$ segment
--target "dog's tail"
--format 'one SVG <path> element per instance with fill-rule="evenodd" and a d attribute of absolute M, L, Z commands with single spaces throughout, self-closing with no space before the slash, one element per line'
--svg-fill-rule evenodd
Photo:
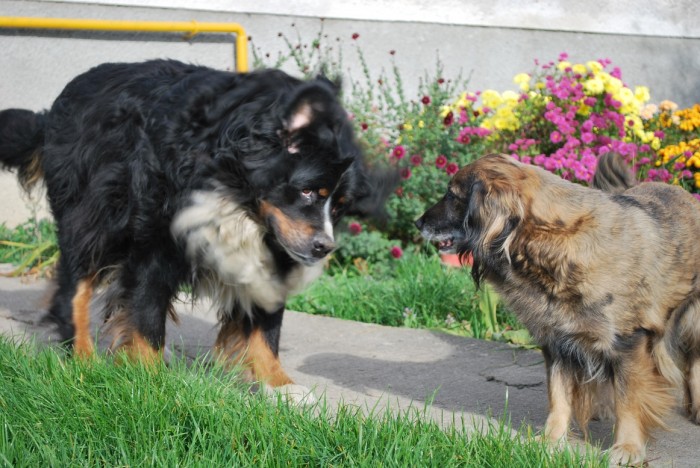
<path fill-rule="evenodd" d="M 19 181 L 25 190 L 29 191 L 42 176 L 40 160 L 45 131 L 45 114 L 22 109 L 7 109 L 0 112 L 0 167 L 9 170 L 16 168 Z"/>
<path fill-rule="evenodd" d="M 592 181 L 592 187 L 614 194 L 622 193 L 636 184 L 634 176 L 629 167 L 621 156 L 616 153 L 609 152 L 600 156 L 597 164 L 597 168 Z"/>

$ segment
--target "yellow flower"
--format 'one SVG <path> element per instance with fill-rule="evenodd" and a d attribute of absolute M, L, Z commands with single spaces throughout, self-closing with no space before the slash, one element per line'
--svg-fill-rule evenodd
<path fill-rule="evenodd" d="M 623 86 L 622 81 L 606 73 L 607 74 L 603 74 L 604 78 L 605 87 L 605 91 L 613 95 L 617 94 L 617 93 Z"/>
<path fill-rule="evenodd" d="M 570 62 L 566 61 L 562 61 L 558 63 L 557 67 L 560 71 L 564 71 L 568 68 L 570 68 L 572 64 Z"/>
<path fill-rule="evenodd" d="M 409 131 L 413 130 L 413 128 L 412 124 L 408 123 L 404 123 L 403 128 L 405 131 Z"/>
<path fill-rule="evenodd" d="M 660 149 L 661 145 L 660 139 L 658 137 L 654 137 L 650 145 L 653 150 L 657 151 Z"/>
<path fill-rule="evenodd" d="M 502 93 L 501 97 L 503 101 L 503 103 L 508 105 L 512 107 L 516 105 L 517 104 L 519 99 L 519 95 L 513 91 L 509 90 L 507 90 Z"/>
<path fill-rule="evenodd" d="M 605 86 L 603 81 L 598 78 L 594 78 L 587 80 L 583 83 L 584 89 L 589 95 L 596 95 L 601 93 L 605 90 Z"/>
<path fill-rule="evenodd" d="M 545 88 L 545 83 L 541 81 L 539 81 L 535 84 L 535 88 L 541 90 Z"/>
<path fill-rule="evenodd" d="M 452 110 L 450 107 L 451 106 L 442 105 L 440 109 L 440 117 L 443 118 L 447 116 Z"/>
<path fill-rule="evenodd" d="M 634 95 L 635 97 L 640 103 L 644 103 L 650 100 L 650 93 L 648 87 L 644 86 L 636 86 L 634 91 Z"/>
<path fill-rule="evenodd" d="M 501 105 L 502 101 L 500 94 L 497 91 L 489 89 L 484 91 L 481 96 L 484 106 L 494 109 Z"/>
<path fill-rule="evenodd" d="M 423 120 L 420 120 L 418 123 L 418 127 L 420 128 L 424 128 L 425 125 Z"/>
<path fill-rule="evenodd" d="M 594 74 L 599 72 L 603 70 L 603 67 L 599 62 L 595 61 L 587 61 L 586 65 Z"/>
<path fill-rule="evenodd" d="M 585 65 L 581 64 L 574 64 L 572 68 L 573 72 L 580 75 L 585 75 L 587 72 L 588 71 Z"/>
<path fill-rule="evenodd" d="M 513 79 L 514 83 L 518 84 L 520 89 L 525 92 L 529 91 L 530 87 L 530 75 L 526 73 L 519 73 Z"/>

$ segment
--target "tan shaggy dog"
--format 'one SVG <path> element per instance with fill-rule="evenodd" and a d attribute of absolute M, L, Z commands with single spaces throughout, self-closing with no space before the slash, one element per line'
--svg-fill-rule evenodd
<path fill-rule="evenodd" d="M 641 463 L 645 456 L 645 446 L 652 428 L 663 425 L 663 418 L 675 404 L 676 389 L 685 388 L 687 410 L 695 423 L 700 423 L 700 246 L 700 203 L 679 187 L 657 183 L 634 184 L 619 157 L 611 154 L 601 158 L 595 184 L 605 190 L 597 190 L 572 183 L 537 167 L 522 164 L 508 156 L 491 154 L 461 169 L 451 180 L 446 196 L 415 222 L 426 238 L 437 241 L 440 249 L 473 255 L 472 275 L 477 284 L 483 279 L 492 284 L 541 346 L 546 364 L 549 401 L 549 412 L 544 432 L 546 438 L 554 442 L 565 441 L 573 415 L 584 434 L 598 404 L 613 406 L 616 420 L 611 462 Z"/>

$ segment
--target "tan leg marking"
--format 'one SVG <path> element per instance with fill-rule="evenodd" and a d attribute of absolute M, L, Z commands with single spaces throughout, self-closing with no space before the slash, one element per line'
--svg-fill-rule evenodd
<path fill-rule="evenodd" d="M 261 330 L 256 329 L 246 338 L 238 326 L 230 322 L 222 324 L 215 346 L 216 354 L 221 361 L 242 364 L 246 369 L 248 379 L 263 382 L 272 387 L 276 387 L 294 383 L 290 377 L 284 371 L 278 358 L 271 350 Z"/>
<path fill-rule="evenodd" d="M 121 328 L 115 339 L 111 348 L 117 354 L 116 359 L 117 363 L 123 363 L 124 358 L 135 363 L 140 363 L 149 367 L 154 367 L 162 358 L 162 352 L 155 350 L 145 338 L 137 332 L 129 328 Z M 119 345 L 115 347 L 115 342 L 119 342 Z"/>
<path fill-rule="evenodd" d="M 81 359 L 90 357 L 94 352 L 94 345 L 91 337 L 90 322 L 90 311 L 89 307 L 93 291 L 91 280 L 83 279 L 78 284 L 77 290 L 72 302 L 72 316 L 75 332 L 73 347 L 74 356 Z"/>
<path fill-rule="evenodd" d="M 695 356 L 690 358 L 688 363 L 687 386 L 687 403 L 691 421 L 697 424 L 700 424 L 700 356 Z"/>
<path fill-rule="evenodd" d="M 662 427 L 666 428 L 663 419 L 675 404 L 675 398 L 672 389 L 672 384 L 661 375 L 653 358 L 648 351 L 648 342 L 641 342 L 620 371 L 620 375 L 615 375 L 615 412 L 616 416 L 615 439 L 611 452 L 611 462 L 637 464 L 643 462 L 646 454 L 646 445 L 651 429 L 655 427 Z"/>
<path fill-rule="evenodd" d="M 545 426 L 545 438 L 552 442 L 556 442 L 565 441 L 568 434 L 572 413 L 572 405 L 571 401 L 573 389 L 573 382 L 572 377 L 563 371 L 559 365 L 552 365 L 550 368 L 550 374 L 548 380 L 549 414 Z"/>

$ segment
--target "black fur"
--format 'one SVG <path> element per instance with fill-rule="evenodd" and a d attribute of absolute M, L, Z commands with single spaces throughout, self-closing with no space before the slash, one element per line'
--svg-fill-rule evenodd
<path fill-rule="evenodd" d="M 43 174 L 52 211 L 57 223 L 61 257 L 58 269 L 58 289 L 50 309 L 64 339 L 70 341 L 74 332 L 71 314 L 77 283 L 88 277 L 98 284 L 110 281 L 109 313 L 124 311 L 126 321 L 157 350 L 164 344 L 164 325 L 174 295 L 183 284 L 197 285 L 204 276 L 218 275 L 216 269 L 202 263 L 207 251 L 187 252 L 192 230 L 171 233 L 173 220 L 191 205 L 197 192 L 214 193 L 232 207 L 241 207 L 246 218 L 261 227 L 262 243 L 273 262 L 272 279 L 283 283 L 291 272 L 322 260 L 336 245 L 324 226 L 324 209 L 330 212 L 334 224 L 346 213 L 365 214 L 376 212 L 391 189 L 386 174 L 368 171 L 354 139 L 350 121 L 338 101 L 336 87 L 324 78 L 303 82 L 273 69 L 239 75 L 171 61 L 152 61 L 133 64 L 103 64 L 70 81 L 48 112 L 37 113 L 13 109 L 0 112 L 0 166 L 19 169 L 20 180 L 26 181 Z M 276 355 L 284 302 L 273 306 L 234 304 L 219 314 L 227 320 L 238 320 L 247 336 L 255 327 L 263 330 L 271 348 Z M 309 233 L 299 234 L 297 226 L 308 226 Z M 32 157 L 40 159 L 40 166 L 31 166 Z"/>

